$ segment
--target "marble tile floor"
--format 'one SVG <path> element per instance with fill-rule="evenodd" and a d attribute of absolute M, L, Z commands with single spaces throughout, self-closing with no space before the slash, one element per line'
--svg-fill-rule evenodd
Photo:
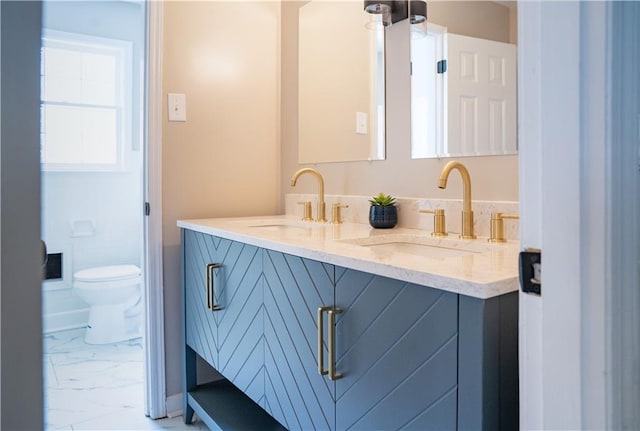
<path fill-rule="evenodd" d="M 152 420 L 144 416 L 144 396 L 143 377 L 144 365 L 142 339 L 133 340 L 105 345 L 89 345 L 84 342 L 84 329 L 77 329 L 44 335 L 44 350 L 45 430 L 112 430 L 125 431 L 148 430 L 208 430 L 202 422 L 196 422 L 192 425 L 182 424 L 182 417 L 157 420 Z"/>

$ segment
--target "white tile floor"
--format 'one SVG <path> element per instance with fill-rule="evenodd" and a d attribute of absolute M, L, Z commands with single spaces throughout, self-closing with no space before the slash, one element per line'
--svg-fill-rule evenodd
<path fill-rule="evenodd" d="M 104 345 L 89 345 L 83 341 L 84 329 L 78 329 L 51 334 L 44 336 L 45 420 L 47 430 L 132 430 L 207 430 L 206 426 L 201 422 L 188 426 L 182 423 L 182 417 L 154 421 L 144 416 L 143 359 L 142 339 Z"/>

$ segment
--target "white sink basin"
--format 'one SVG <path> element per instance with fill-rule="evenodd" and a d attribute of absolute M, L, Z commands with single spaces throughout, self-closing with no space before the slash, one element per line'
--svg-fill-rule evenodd
<path fill-rule="evenodd" d="M 454 257 L 461 257 L 476 254 L 480 252 L 467 250 L 420 244 L 416 244 L 404 242 L 390 242 L 388 243 L 376 244 L 368 245 L 368 247 L 377 251 L 386 251 L 396 253 L 405 253 L 433 259 L 442 259 Z"/>
<path fill-rule="evenodd" d="M 423 257 L 431 259 L 443 259 L 470 256 L 480 254 L 489 249 L 485 244 L 464 240 L 431 238 L 433 237 L 399 234 L 384 235 L 342 240 L 342 242 L 368 248 L 377 253 L 384 254 L 400 253 Z"/>
<path fill-rule="evenodd" d="M 251 225 L 247 227 L 252 228 L 256 228 L 264 230 L 278 231 L 289 230 L 303 230 L 310 229 L 310 226 L 305 226 L 294 224 L 285 224 L 275 223 L 273 224 L 267 224 Z"/>

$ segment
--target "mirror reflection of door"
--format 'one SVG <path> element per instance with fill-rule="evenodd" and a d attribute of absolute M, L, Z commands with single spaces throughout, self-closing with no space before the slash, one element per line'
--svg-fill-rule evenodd
<path fill-rule="evenodd" d="M 411 57 L 412 65 L 411 88 L 411 99 L 412 158 L 428 158 L 517 154 L 516 111 L 516 45 L 511 43 L 515 31 L 515 4 L 511 7 L 493 2 L 437 2 L 434 13 L 429 14 L 430 22 L 423 33 L 411 31 Z M 475 12 L 469 11 L 461 19 L 460 8 L 474 8 Z M 474 15 L 491 17 L 481 22 Z M 446 23 L 447 27 L 435 24 L 436 19 Z"/>

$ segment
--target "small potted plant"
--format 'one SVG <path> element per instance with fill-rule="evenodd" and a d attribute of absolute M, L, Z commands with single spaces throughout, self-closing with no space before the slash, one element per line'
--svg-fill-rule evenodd
<path fill-rule="evenodd" d="M 369 221 L 372 227 L 377 228 L 393 228 L 397 223 L 397 208 L 395 205 L 395 198 L 389 195 L 386 195 L 382 192 L 369 200 L 371 205 L 369 215 Z"/>

